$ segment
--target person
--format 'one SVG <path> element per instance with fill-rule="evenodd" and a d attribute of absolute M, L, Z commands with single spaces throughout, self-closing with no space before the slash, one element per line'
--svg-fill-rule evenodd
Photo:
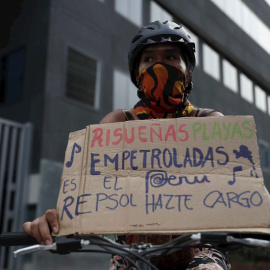
<path fill-rule="evenodd" d="M 183 26 L 170 21 L 161 22 L 156 21 L 142 27 L 132 40 L 130 50 L 128 55 L 131 80 L 138 89 L 138 96 L 140 99 L 133 108 L 126 110 L 118 109 L 111 112 L 104 117 L 99 124 L 121 122 L 131 120 L 142 120 L 164 118 L 224 116 L 223 114 L 213 109 L 207 109 L 195 108 L 187 98 L 193 88 L 192 77 L 192 73 L 195 66 L 195 45 Z M 225 255 L 209 246 L 202 248 L 184 249 L 170 255 L 166 255 L 158 264 L 159 269 L 177 269 L 198 270 L 207 269 L 226 270 L 231 268 L 226 259 Z M 57 220 L 57 214 L 55 209 L 49 209 L 43 216 L 38 218 L 31 222 L 24 223 L 23 227 L 26 232 L 37 239 L 42 244 L 49 244 L 53 241 L 50 235 L 50 229 L 56 234 L 59 229 L 59 224 Z M 129 244 L 133 242 L 143 241 L 145 242 L 149 241 L 159 244 L 170 240 L 176 236 L 171 235 L 128 235 L 118 239 Z M 121 269 L 127 269 L 128 262 L 118 256 L 114 256 L 111 261 L 110 270 Z"/>

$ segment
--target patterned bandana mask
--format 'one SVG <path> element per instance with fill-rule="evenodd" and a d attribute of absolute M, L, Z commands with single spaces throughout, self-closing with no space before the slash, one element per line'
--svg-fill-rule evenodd
<path fill-rule="evenodd" d="M 137 116 L 141 119 L 166 118 L 172 118 L 184 116 L 188 116 L 192 111 L 193 107 L 188 100 L 184 108 L 183 107 L 183 100 L 185 88 L 185 75 L 183 71 L 179 68 L 163 63 L 155 63 L 155 64 L 142 71 L 137 78 L 140 89 L 143 93 L 144 96 L 142 98 L 134 107 L 135 112 Z"/>

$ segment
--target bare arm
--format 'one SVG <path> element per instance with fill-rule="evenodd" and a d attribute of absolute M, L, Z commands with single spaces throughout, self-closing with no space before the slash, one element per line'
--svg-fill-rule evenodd
<path fill-rule="evenodd" d="M 36 219 L 31 222 L 27 222 L 23 224 L 23 228 L 25 231 L 27 233 L 36 239 L 39 243 L 44 244 L 51 244 L 52 242 L 51 233 L 50 235 L 51 230 L 55 233 L 59 232 L 59 227 L 60 227 L 58 222 L 56 209 L 48 209 L 44 215 Z M 108 123 L 121 122 L 125 121 L 125 116 L 122 110 L 115 110 L 104 117 L 100 122 L 100 124 Z"/>
<path fill-rule="evenodd" d="M 111 123 L 120 122 L 124 122 L 125 120 L 125 116 L 122 110 L 118 109 L 118 110 L 113 111 L 106 115 L 100 122 L 100 124 Z"/>
<path fill-rule="evenodd" d="M 225 116 L 221 113 L 222 112 L 214 111 L 212 112 L 205 117 L 214 116 Z"/>

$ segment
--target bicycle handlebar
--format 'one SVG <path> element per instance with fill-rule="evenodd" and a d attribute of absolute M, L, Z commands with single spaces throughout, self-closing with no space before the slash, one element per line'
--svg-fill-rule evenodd
<path fill-rule="evenodd" d="M 0 246 L 15 246 L 32 245 L 32 246 L 20 249 L 14 252 L 14 256 L 17 257 L 21 255 L 38 251 L 48 251 L 60 254 L 67 254 L 71 252 L 94 252 L 107 253 L 121 256 L 127 259 L 132 265 L 136 266 L 138 270 L 142 269 L 139 264 L 149 265 L 153 269 L 158 270 L 148 259 L 154 256 L 163 256 L 164 253 L 169 254 L 183 248 L 202 246 L 206 244 L 210 244 L 215 248 L 229 250 L 238 249 L 242 246 L 248 246 L 270 248 L 270 235 L 260 234 L 247 234 L 220 232 L 207 232 L 191 234 L 186 234 L 178 237 L 167 243 L 160 245 L 153 245 L 149 243 L 136 243 L 129 245 L 120 244 L 106 237 L 97 235 L 82 235 L 84 236 L 73 235 L 54 237 L 53 238 L 54 243 L 50 245 L 39 245 L 35 239 L 23 232 L 17 233 L 4 233 L 0 235 Z M 88 249 L 82 249 L 82 248 L 90 245 L 102 248 L 102 250 Z"/>
<path fill-rule="evenodd" d="M 24 232 L 10 232 L 6 233 L 2 233 L 0 236 L 0 246 L 18 246 L 29 245 L 33 245 L 38 244 L 38 243 L 35 238 L 32 237 Z"/>

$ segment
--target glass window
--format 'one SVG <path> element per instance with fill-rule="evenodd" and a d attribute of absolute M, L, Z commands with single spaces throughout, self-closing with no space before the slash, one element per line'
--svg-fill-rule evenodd
<path fill-rule="evenodd" d="M 258 146 L 259 144 L 259 151 L 261 166 L 262 168 L 266 168 L 270 167 L 270 163 L 269 159 L 270 155 L 269 150 L 270 152 L 270 148 L 268 144 L 268 143 L 260 141 L 259 140 Z"/>
<path fill-rule="evenodd" d="M 240 93 L 242 98 L 251 103 L 255 102 L 254 101 L 253 90 L 253 85 L 252 81 L 243 74 L 240 74 Z"/>
<path fill-rule="evenodd" d="M 126 109 L 134 107 L 135 103 L 136 103 L 140 100 L 137 96 L 137 91 L 136 87 L 132 83 L 128 74 L 116 69 L 113 74 L 113 91 L 114 89 L 113 96 L 113 109 Z"/>
<path fill-rule="evenodd" d="M 257 108 L 264 112 L 268 111 L 267 110 L 266 103 L 266 92 L 264 90 L 257 86 L 255 86 L 255 104 Z"/>
<path fill-rule="evenodd" d="M 235 0 L 232 6 L 231 2 L 226 0 L 210 0 L 219 8 L 234 22 L 242 29 L 256 42 L 267 52 L 270 54 L 270 30 L 268 26 L 241 0 Z M 269 3 L 270 0 L 265 0 Z"/>
<path fill-rule="evenodd" d="M 220 80 L 220 72 L 219 59 L 219 54 L 206 44 L 203 44 L 203 68 L 206 73 L 214 78 L 214 79 L 219 80 Z"/>
<path fill-rule="evenodd" d="M 223 59 L 223 77 L 224 85 L 231 90 L 236 93 L 238 92 L 238 87 L 237 72 L 236 68 L 229 62 L 227 60 Z"/>
<path fill-rule="evenodd" d="M 115 0 L 115 10 L 124 17 L 129 20 L 135 24 L 139 26 L 141 26 L 142 22 L 142 0 L 135 0 L 137 1 L 131 0 Z"/>
<path fill-rule="evenodd" d="M 0 104 L 12 104 L 21 101 L 23 98 L 23 93 L 24 71 L 26 55 L 26 49 L 21 49 L 5 56 L 0 59 Z"/>
<path fill-rule="evenodd" d="M 160 6 L 156 3 L 153 1 L 151 1 L 150 4 L 150 20 L 151 22 L 156 21 L 158 20 L 162 22 L 167 20 L 172 21 L 173 21 L 173 16 Z"/>
<path fill-rule="evenodd" d="M 94 107 L 98 107 L 98 101 L 97 88 L 99 81 L 98 77 L 99 71 L 98 64 L 97 60 L 84 55 L 80 53 L 73 49 L 69 48 L 68 51 L 68 63 L 67 70 L 66 91 L 66 95 L 70 98 L 86 103 Z"/>
<path fill-rule="evenodd" d="M 239 1 L 234 1 L 233 6 L 231 2 L 232 1 L 224 0 L 223 0 L 224 4 L 224 8 L 226 11 L 226 15 L 234 19 L 234 21 L 237 25 L 241 27 L 241 11 L 242 3 Z"/>
<path fill-rule="evenodd" d="M 267 97 L 268 111 L 269 116 L 270 114 L 270 96 Z"/>

